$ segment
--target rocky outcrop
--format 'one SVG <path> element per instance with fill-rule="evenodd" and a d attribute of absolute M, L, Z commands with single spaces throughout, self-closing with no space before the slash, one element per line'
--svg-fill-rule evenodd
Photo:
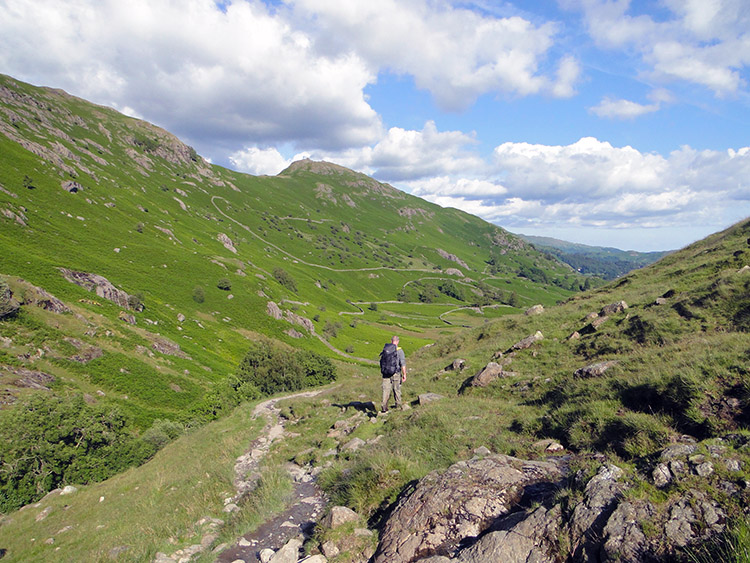
<path fill-rule="evenodd" d="M 32 285 L 24 292 L 24 303 L 27 304 L 36 306 L 55 313 L 68 313 L 72 310 L 68 307 L 60 300 L 43 289 Z"/>
<path fill-rule="evenodd" d="M 525 315 L 528 316 L 538 315 L 543 313 L 544 309 L 543 305 L 539 304 L 538 304 L 531 307 L 525 311 Z"/>
<path fill-rule="evenodd" d="M 223 233 L 219 233 L 217 236 L 217 240 L 222 243 L 225 248 L 236 254 L 237 252 L 233 242 L 227 235 Z"/>
<path fill-rule="evenodd" d="M 129 309 L 130 307 L 128 302 L 129 294 L 124 291 L 117 288 L 104 277 L 96 274 L 75 271 L 60 267 L 60 271 L 67 280 L 89 291 L 93 291 L 100 297 L 106 299 L 115 303 L 122 308 Z"/>
<path fill-rule="evenodd" d="M 178 344 L 164 337 L 160 337 L 152 343 L 152 348 L 156 351 L 163 354 L 174 356 L 185 359 L 191 359 L 189 355 L 182 351 Z"/>
<path fill-rule="evenodd" d="M 482 563 L 491 561 L 530 563 L 629 561 L 635 563 L 674 560 L 684 548 L 704 543 L 724 531 L 727 515 L 721 501 L 728 496 L 747 495 L 742 479 L 743 462 L 729 450 L 750 446 L 750 437 L 736 434 L 701 444 L 679 442 L 664 449 L 649 470 L 656 485 L 679 494 L 667 494 L 660 502 L 627 493 L 641 478 L 611 463 L 603 463 L 589 479 L 582 469 L 567 482 L 568 496 L 557 494 L 551 487 L 533 496 L 530 492 L 546 481 L 554 481 L 555 471 L 545 474 L 541 466 L 536 472 L 538 486 L 524 485 L 527 496 L 519 502 L 510 498 L 515 483 L 513 473 L 502 473 L 497 462 L 488 467 L 477 466 L 478 459 L 454 465 L 444 475 L 431 474 L 424 478 L 409 495 L 400 500 L 384 528 L 375 561 L 402 563 Z M 536 463 L 505 458 L 511 465 Z M 498 509 L 497 502 L 507 500 L 508 510 Z M 704 471 L 707 464 L 722 471 Z M 487 516 L 488 524 L 480 526 L 481 516 Z M 444 507 L 440 517 L 434 502 Z M 505 456 L 489 456 L 483 459 L 497 459 Z"/>
<path fill-rule="evenodd" d="M 281 320 L 283 316 L 283 313 L 279 306 L 273 301 L 269 301 L 267 304 L 267 314 L 273 318 L 277 320 Z"/>
<path fill-rule="evenodd" d="M 439 248 L 435 251 L 443 258 L 456 263 L 465 268 L 465 269 L 469 269 L 468 265 L 462 260 L 458 256 L 449 253 Z"/>
<path fill-rule="evenodd" d="M 463 540 L 476 537 L 489 528 L 499 517 L 509 513 L 514 505 L 518 503 L 526 489 L 541 482 L 556 483 L 564 477 L 560 466 L 552 462 L 526 461 L 503 455 L 490 455 L 455 464 L 443 473 L 433 472 L 422 479 L 411 493 L 401 499 L 383 528 L 374 561 L 378 563 L 407 563 L 435 555 L 451 556 Z"/>
<path fill-rule="evenodd" d="M 18 379 L 12 380 L 12 384 L 18 387 L 48 391 L 49 389 L 47 386 L 55 381 L 55 376 L 40 371 L 17 367 L 5 367 L 6 370 Z"/>
<path fill-rule="evenodd" d="M 603 307 L 599 314 L 600 317 L 610 316 L 621 312 L 628 308 L 628 304 L 624 301 L 618 301 L 618 302 L 607 305 Z"/>
<path fill-rule="evenodd" d="M 485 387 L 502 375 L 503 371 L 503 366 L 495 362 L 490 362 L 471 379 L 469 385 L 473 387 Z"/>

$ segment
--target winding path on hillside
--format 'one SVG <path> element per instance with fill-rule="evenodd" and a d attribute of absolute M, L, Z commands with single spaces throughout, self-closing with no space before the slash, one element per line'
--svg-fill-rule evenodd
<path fill-rule="evenodd" d="M 327 502 L 326 498 L 315 482 L 314 477 L 307 471 L 294 464 L 288 464 L 286 468 L 293 481 L 292 501 L 286 510 L 260 526 L 255 530 L 244 535 L 233 545 L 223 550 L 215 560 L 221 563 L 232 563 L 239 560 L 249 563 L 259 562 L 258 553 L 264 549 L 278 550 L 291 539 L 300 536 L 309 537 Z M 253 411 L 253 418 L 264 417 L 267 423 L 259 436 L 254 440 L 247 452 L 238 458 L 235 464 L 235 486 L 237 491 L 235 497 L 241 497 L 249 492 L 248 485 L 254 486 L 260 474 L 260 464 L 269 451 L 273 443 L 284 438 L 284 422 L 276 405 L 279 401 L 302 397 L 314 397 L 322 393 L 323 388 L 269 399 L 258 404 Z"/>

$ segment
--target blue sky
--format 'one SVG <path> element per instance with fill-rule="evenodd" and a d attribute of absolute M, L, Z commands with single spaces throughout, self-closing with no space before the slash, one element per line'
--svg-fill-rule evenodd
<path fill-rule="evenodd" d="M 440 205 L 458 207 L 515 232 L 557 237 L 576 242 L 639 250 L 677 249 L 750 215 L 750 3 L 745 0 L 549 0 L 545 1 L 347 0 L 181 0 L 69 0 L 0 0 L 0 72 L 35 84 L 63 88 L 70 93 L 144 119 L 170 130 L 213 162 L 253 174 L 275 174 L 300 157 L 329 160 L 360 171 Z"/>

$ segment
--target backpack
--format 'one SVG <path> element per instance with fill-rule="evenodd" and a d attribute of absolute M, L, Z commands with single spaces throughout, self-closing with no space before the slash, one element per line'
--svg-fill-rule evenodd
<path fill-rule="evenodd" d="M 396 345 L 392 343 L 386 343 L 380 355 L 380 365 L 382 377 L 390 377 L 397 373 L 399 365 L 398 353 Z"/>

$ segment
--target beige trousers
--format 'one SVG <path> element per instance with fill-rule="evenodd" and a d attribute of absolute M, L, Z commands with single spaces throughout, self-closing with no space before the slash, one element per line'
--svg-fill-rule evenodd
<path fill-rule="evenodd" d="M 401 381 L 402 375 L 400 371 L 389 378 L 384 376 L 382 379 L 382 395 L 381 410 L 385 410 L 387 409 L 390 396 L 392 390 L 394 394 L 396 404 L 396 408 L 400 408 L 402 399 L 401 394 Z"/>

